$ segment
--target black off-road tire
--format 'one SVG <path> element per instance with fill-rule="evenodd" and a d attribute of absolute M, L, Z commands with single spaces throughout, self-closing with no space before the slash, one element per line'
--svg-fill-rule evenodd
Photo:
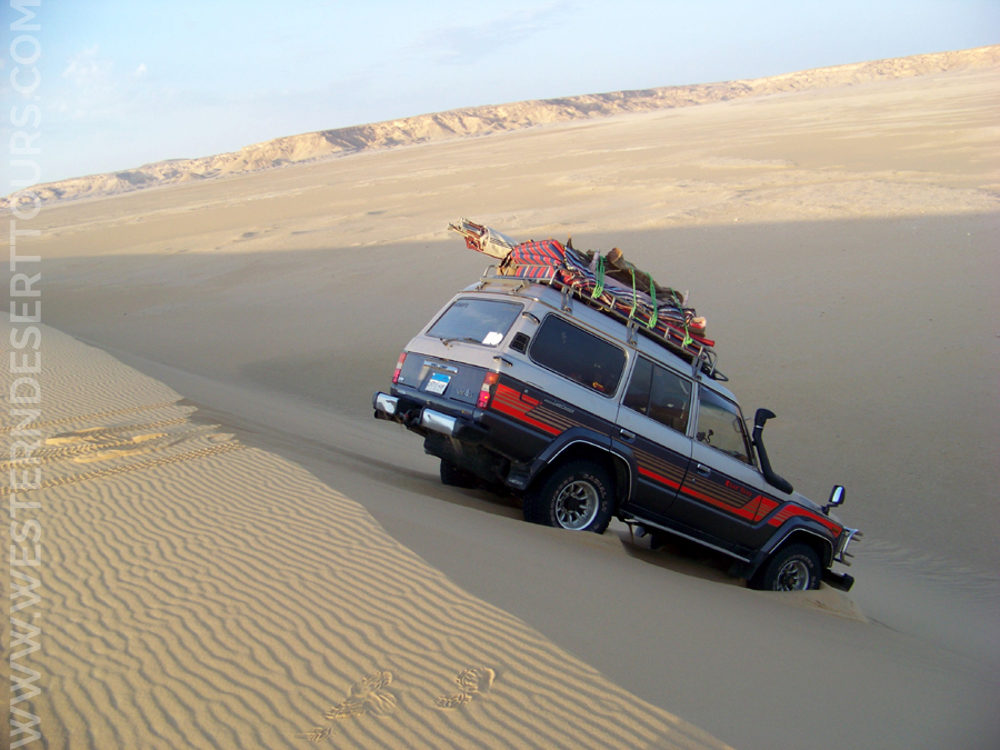
<path fill-rule="evenodd" d="M 442 483 L 447 486 L 470 489 L 478 487 L 480 483 L 476 476 L 444 459 L 440 460 L 440 478 Z"/>
<path fill-rule="evenodd" d="M 789 591 L 818 589 L 823 575 L 819 557 L 813 548 L 805 544 L 792 544 L 781 549 L 768 560 L 750 582 L 752 588 L 770 591 Z"/>
<path fill-rule="evenodd" d="M 568 462 L 558 467 L 525 494 L 523 508 L 525 520 L 534 523 L 577 531 L 590 531 L 601 534 L 606 530 L 613 514 L 614 506 L 614 496 L 613 483 L 607 470 L 596 464 L 582 460 Z"/>

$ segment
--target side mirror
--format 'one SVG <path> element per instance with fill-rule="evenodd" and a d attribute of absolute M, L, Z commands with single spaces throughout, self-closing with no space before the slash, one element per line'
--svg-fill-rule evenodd
<path fill-rule="evenodd" d="M 835 485 L 832 490 L 830 497 L 826 506 L 823 507 L 824 513 L 828 514 L 831 508 L 839 506 L 843 504 L 845 500 L 846 491 L 844 487 L 840 485 Z"/>

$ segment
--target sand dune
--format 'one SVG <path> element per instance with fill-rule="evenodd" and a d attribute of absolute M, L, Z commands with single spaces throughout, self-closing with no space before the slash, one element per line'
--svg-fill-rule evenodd
<path fill-rule="evenodd" d="M 30 422 L 40 446 L 31 453 L 44 478 L 36 490 L 20 493 L 25 501 L 44 497 L 35 516 L 44 518 L 45 583 L 40 605 L 44 637 L 33 667 L 47 677 L 42 697 L 32 702 L 48 747 L 291 747 L 328 740 L 338 747 L 577 747 L 581 733 L 596 747 L 721 748 L 725 745 L 673 715 L 637 699 L 515 618 L 466 593 L 390 537 L 359 504 L 297 466 L 197 420 L 195 410 L 167 387 L 50 328 L 42 329 L 49 369 L 40 379 L 47 419 Z"/>
<path fill-rule="evenodd" d="M 995 447 L 1000 408 L 996 399 L 1000 156 L 996 129 L 1000 67 L 993 65 L 713 103 L 564 123 L 488 137 L 447 140 L 42 207 L 21 250 L 42 256 L 43 361 L 38 490 L 44 584 L 33 601 L 18 578 L 14 601 L 43 625 L 39 649 L 14 651 L 9 662 L 39 671 L 43 691 L 23 704 L 36 712 L 50 747 L 500 747 L 979 748 L 996 746 L 1000 659 Z M 849 487 L 842 518 L 865 531 L 850 596 L 827 589 L 799 597 L 748 592 L 714 558 L 674 548 L 655 553 L 617 524 L 604 536 L 571 534 L 524 524 L 516 502 L 444 487 L 413 436 L 370 418 L 370 393 L 385 386 L 401 346 L 451 293 L 476 279 L 485 264 L 444 229 L 464 214 L 523 238 L 573 235 L 578 247 L 619 247 L 665 282 L 688 289 L 717 341 L 721 367 L 747 406 L 770 405 L 780 416 L 768 429 L 771 460 L 799 489 L 820 497 L 838 480 Z M 8 377 L 4 435 L 16 438 Z"/>

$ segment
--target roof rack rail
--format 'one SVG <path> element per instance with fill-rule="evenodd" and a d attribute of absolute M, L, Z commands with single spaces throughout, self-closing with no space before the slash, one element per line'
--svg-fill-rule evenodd
<path fill-rule="evenodd" d="M 497 283 L 512 287 L 512 292 L 517 293 L 534 284 L 550 287 L 561 294 L 560 308 L 568 313 L 572 311 L 571 300 L 575 298 L 590 308 L 609 316 L 626 326 L 628 342 L 634 346 L 640 333 L 691 364 L 694 375 L 700 372 L 714 380 L 725 382 L 729 379 L 717 368 L 717 354 L 710 348 L 684 335 L 684 330 L 670 325 L 665 326 L 665 335 L 634 316 L 625 315 L 614 307 L 586 293 L 583 289 L 563 282 L 556 277 L 544 277 L 532 279 L 502 274 L 496 264 L 491 264 L 483 272 L 476 288 L 481 290 L 489 283 Z"/>

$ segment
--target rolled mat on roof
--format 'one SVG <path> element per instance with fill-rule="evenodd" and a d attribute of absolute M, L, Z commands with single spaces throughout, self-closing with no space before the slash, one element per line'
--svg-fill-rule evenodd
<path fill-rule="evenodd" d="M 706 321 L 691 307 L 685 306 L 686 295 L 655 282 L 651 274 L 626 261 L 618 247 L 604 255 L 594 251 L 581 251 L 554 239 L 516 243 L 501 233 L 483 225 L 464 219 L 448 227 L 465 237 L 467 247 L 500 260 L 497 271 L 500 276 L 520 278 L 569 290 L 577 297 L 597 308 L 629 323 L 692 359 L 706 360 L 714 373 L 714 341 L 705 337 Z"/>

